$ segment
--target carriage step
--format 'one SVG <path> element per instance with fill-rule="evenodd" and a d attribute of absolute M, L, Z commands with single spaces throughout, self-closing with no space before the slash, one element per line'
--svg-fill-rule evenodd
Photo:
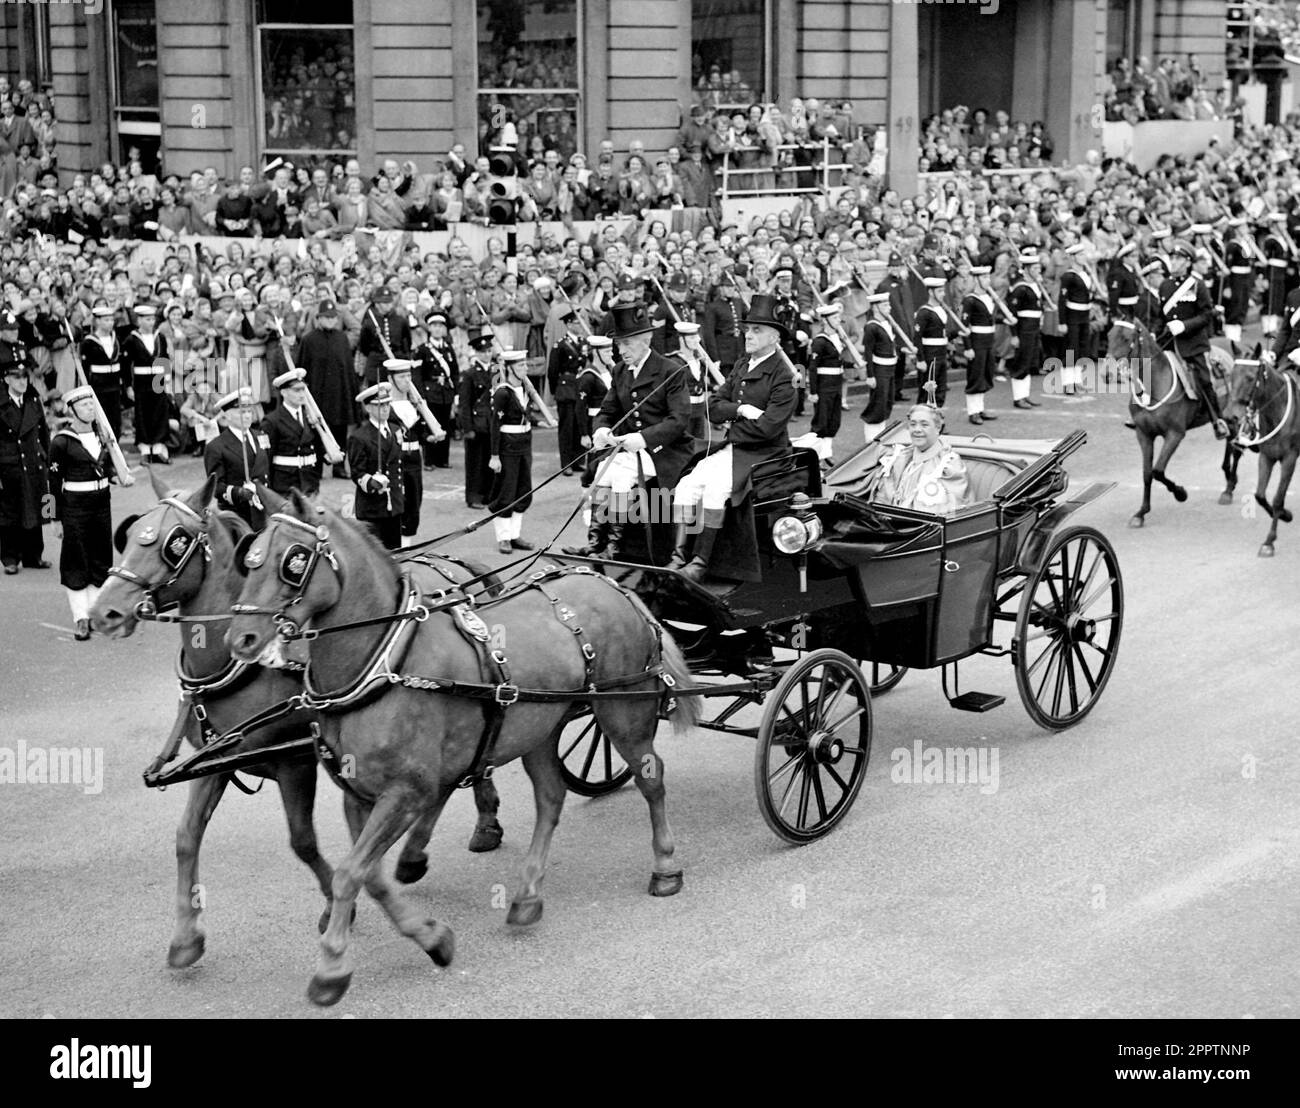
<path fill-rule="evenodd" d="M 951 707 L 958 710 L 979 713 L 986 712 L 1002 705 L 1007 700 L 1005 696 L 974 691 L 968 691 L 954 698 L 949 701 Z"/>

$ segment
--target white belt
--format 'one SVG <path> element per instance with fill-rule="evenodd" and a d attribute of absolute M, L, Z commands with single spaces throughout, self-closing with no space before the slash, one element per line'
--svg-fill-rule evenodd
<path fill-rule="evenodd" d="M 842 376 L 844 372 L 842 367 L 820 367 L 816 370 L 818 375 L 835 375 Z"/>
<path fill-rule="evenodd" d="M 1067 300 L 1066 305 L 1067 309 L 1075 311 L 1090 311 L 1090 304 L 1086 303 L 1072 302 Z"/>
<path fill-rule="evenodd" d="M 897 363 L 897 356 L 883 356 L 872 354 L 872 361 L 874 365 L 892 365 Z"/>
<path fill-rule="evenodd" d="M 1272 266 L 1281 267 L 1286 267 L 1288 264 L 1287 260 L 1283 259 L 1269 259 L 1268 264 Z"/>
<path fill-rule="evenodd" d="M 150 366 L 148 367 L 140 367 L 136 366 L 133 371 L 133 375 L 144 376 L 152 376 L 163 371 Z"/>
<path fill-rule="evenodd" d="M 991 334 L 995 333 L 995 327 L 991 325 L 971 325 L 969 328 L 970 332 L 974 334 Z"/>
<path fill-rule="evenodd" d="M 502 425 L 497 429 L 503 433 L 510 433 L 519 434 L 529 432 L 533 429 L 530 424 L 513 424 L 511 425 Z"/>
<path fill-rule="evenodd" d="M 1041 310 L 1024 310 L 1016 313 L 1021 318 L 1041 318 L 1042 314 L 1043 314 Z"/>
<path fill-rule="evenodd" d="M 1120 305 L 1136 305 L 1139 299 L 1136 295 L 1132 297 L 1119 297 L 1117 303 Z"/>
<path fill-rule="evenodd" d="M 274 456 L 271 459 L 271 464 L 276 466 L 295 467 L 314 464 L 316 460 L 315 454 L 308 456 L 288 456 L 284 455 Z"/>
<path fill-rule="evenodd" d="M 109 483 L 106 479 L 85 481 L 67 481 L 63 483 L 63 492 L 76 492 L 80 493 L 101 491 L 107 488 Z"/>
<path fill-rule="evenodd" d="M 92 373 L 99 374 L 105 374 L 118 373 L 120 369 L 119 365 L 115 364 L 109 365 L 95 365 L 90 367 Z"/>
<path fill-rule="evenodd" d="M 703 404 L 706 398 L 702 395 L 692 395 L 690 398 L 690 404 Z"/>
<path fill-rule="evenodd" d="M 588 418 L 594 418 L 598 416 L 602 408 L 597 407 L 595 408 L 587 408 L 586 411 Z"/>
<path fill-rule="evenodd" d="M 1116 320 L 1112 322 L 1114 326 L 1126 329 L 1135 329 L 1135 323 L 1123 320 Z"/>
<path fill-rule="evenodd" d="M 1247 275 L 1252 272 L 1252 268 L 1248 266 L 1239 266 L 1235 267 L 1230 267 L 1230 273 L 1238 275 Z"/>
<path fill-rule="evenodd" d="M 418 442 L 408 442 L 404 441 L 402 444 L 402 450 L 405 452 L 418 452 L 421 448 L 421 444 Z"/>
<path fill-rule="evenodd" d="M 923 345 L 932 346 L 946 346 L 948 342 L 947 337 L 943 338 L 924 338 L 921 340 Z"/>

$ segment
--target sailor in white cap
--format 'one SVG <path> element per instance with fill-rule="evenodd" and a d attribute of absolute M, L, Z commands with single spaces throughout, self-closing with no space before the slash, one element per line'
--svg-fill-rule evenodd
<path fill-rule="evenodd" d="M 970 275 L 977 279 L 975 287 L 963 297 L 962 312 L 965 324 L 969 332 L 968 347 L 971 355 L 966 368 L 965 396 L 968 420 L 978 426 L 988 420 L 996 420 L 997 416 L 985 411 L 985 394 L 993 388 L 994 357 L 993 349 L 997 318 L 993 298 L 979 283 L 979 279 L 989 276 L 990 266 L 971 266 Z"/>
<path fill-rule="evenodd" d="M 82 340 L 79 351 L 81 361 L 89 383 L 94 390 L 114 435 L 120 438 L 121 430 L 122 392 L 131 386 L 131 365 L 126 362 L 114 328 L 116 314 L 114 308 L 102 303 L 92 307 L 93 331 Z"/>
<path fill-rule="evenodd" d="M 137 324 L 121 345 L 125 363 L 130 366 L 134 401 L 135 445 L 146 464 L 152 460 L 169 465 L 170 459 L 166 443 L 172 411 L 167 370 L 168 347 L 166 337 L 156 331 L 156 309 L 150 305 L 137 305 L 134 309 Z"/>
<path fill-rule="evenodd" d="M 685 363 L 687 370 L 687 385 L 691 406 L 690 433 L 696 440 L 708 440 L 710 429 L 706 412 L 706 401 L 710 377 L 701 357 L 703 348 L 700 338 L 701 324 L 694 322 L 679 322 L 672 325 L 676 336 L 671 353 L 667 356 Z"/>
<path fill-rule="evenodd" d="M 1223 293 L 1224 309 L 1224 333 L 1233 346 L 1234 353 L 1240 353 L 1243 326 L 1247 318 L 1251 293 L 1254 282 L 1254 264 L 1256 255 L 1252 249 L 1253 242 L 1248 244 L 1249 232 L 1247 219 L 1243 217 L 1228 218 L 1228 238 L 1225 249 L 1225 259 L 1229 270 Z"/>
<path fill-rule="evenodd" d="M 298 367 L 278 376 L 272 381 L 280 394 L 280 403 L 263 418 L 262 428 L 269 442 L 271 489 L 282 495 L 287 495 L 295 488 L 306 496 L 313 497 L 319 492 L 321 477 L 321 461 L 325 448 L 308 415 L 306 377 L 305 369 Z"/>
<path fill-rule="evenodd" d="M 505 350 L 501 352 L 502 375 L 493 389 L 491 423 L 491 457 L 489 465 L 495 476 L 487 509 L 494 514 L 493 524 L 499 552 L 508 555 L 515 550 L 532 550 L 534 546 L 521 538 L 523 515 L 531 505 L 532 428 L 527 415 L 528 399 L 522 383 L 528 354 L 526 350 Z"/>
<path fill-rule="evenodd" d="M 1061 321 L 1065 328 L 1065 351 L 1061 379 L 1065 396 L 1075 396 L 1082 381 L 1081 366 L 1085 360 L 1092 362 L 1091 308 L 1093 299 L 1097 292 L 1096 282 L 1087 263 L 1084 244 L 1076 241 L 1065 249 L 1068 267 L 1061 277 L 1058 308 Z"/>
<path fill-rule="evenodd" d="M 1267 338 L 1276 334 L 1284 311 L 1290 272 L 1295 259 L 1286 231 L 1287 217 L 1285 211 L 1277 210 L 1268 214 L 1265 219 L 1270 228 L 1260 244 L 1265 258 L 1267 286 L 1261 309 L 1261 332 Z"/>
<path fill-rule="evenodd" d="M 808 366 L 809 390 L 814 408 L 810 431 L 815 440 L 814 448 L 824 464 L 831 464 L 835 436 L 840 429 L 845 401 L 845 368 L 851 359 L 834 324 L 843 313 L 843 305 L 837 302 L 818 306 L 815 310 L 818 323 L 818 332 L 810 344 Z"/>
<path fill-rule="evenodd" d="M 867 404 L 860 417 L 863 422 L 865 441 L 871 442 L 883 431 L 889 419 L 894 398 L 896 374 L 898 370 L 898 346 L 890 315 L 891 292 L 887 290 L 867 294 L 869 313 L 863 327 L 863 346 L 869 374 L 867 383 L 871 390 Z"/>
<path fill-rule="evenodd" d="M 1025 247 L 1019 255 L 1019 275 L 1013 282 L 1007 297 L 1008 308 L 1016 318 L 1012 331 L 1012 343 L 1015 353 L 1010 375 L 1013 406 L 1019 409 L 1030 409 L 1040 405 L 1030 397 L 1032 376 L 1041 369 L 1043 361 L 1042 334 L 1042 317 L 1047 298 L 1041 284 L 1041 257 L 1036 247 Z"/>
<path fill-rule="evenodd" d="M 554 401 L 558 425 L 559 468 L 567 475 L 576 476 L 580 471 L 578 460 L 582 454 L 581 437 L 577 415 L 578 394 L 577 380 L 585 360 L 581 339 L 573 330 L 577 312 L 571 304 L 563 303 L 558 307 L 558 318 L 564 329 L 551 349 L 547 361 L 547 383 Z"/>
<path fill-rule="evenodd" d="M 580 445 L 587 451 L 581 481 L 583 489 L 591 487 L 600 464 L 609 452 L 592 449 L 595 420 L 599 415 L 606 394 L 611 386 L 615 360 L 613 340 L 607 335 L 593 333 L 585 338 L 588 360 L 577 378 L 578 397 L 577 412 L 580 434 Z M 587 501 L 583 509 L 583 522 L 588 529 L 587 544 L 582 548 L 564 547 L 564 553 L 588 556 L 604 549 L 608 541 L 610 488 L 602 484 Z"/>
<path fill-rule="evenodd" d="M 265 525 L 263 507 L 256 493 L 255 483 L 268 484 L 270 476 L 270 459 L 266 447 L 268 439 L 252 429 L 259 412 L 251 388 L 245 387 L 222 396 L 216 403 L 217 420 L 222 429 L 206 446 L 204 452 L 204 471 L 215 479 L 214 496 L 219 505 L 230 508 L 257 531 Z"/>
<path fill-rule="evenodd" d="M 61 583 L 67 594 L 78 642 L 90 638 L 89 614 L 113 562 L 113 537 L 109 485 L 118 478 L 110 462 L 108 444 L 102 440 L 95 425 L 95 393 L 88 384 L 71 390 L 63 397 L 72 422 L 52 436 L 49 453 L 49 487 L 52 497 L 57 536 L 62 538 L 59 567 Z"/>
<path fill-rule="evenodd" d="M 918 394 L 940 408 L 946 402 L 949 343 L 957 332 L 956 322 L 942 301 L 942 294 L 948 279 L 935 269 L 928 269 L 922 278 L 930 299 L 918 308 L 914 320 L 914 340 L 918 350 Z"/>
<path fill-rule="evenodd" d="M 391 427 L 398 436 L 402 453 L 403 511 L 401 517 L 401 546 L 410 546 L 418 532 L 423 496 L 423 448 L 425 440 L 435 437 L 442 438 L 442 429 L 427 427 L 417 407 L 408 397 L 412 389 L 412 372 L 418 363 L 405 359 L 386 359 L 383 365 L 383 374 L 390 387 Z"/>
<path fill-rule="evenodd" d="M 377 383 L 362 390 L 356 397 L 356 402 L 364 407 L 367 418 L 349 433 L 347 444 L 348 470 L 357 489 L 354 502 L 354 515 L 388 550 L 395 550 L 401 547 L 401 519 L 404 503 L 401 438 L 390 422 L 391 389 L 388 383 Z"/>

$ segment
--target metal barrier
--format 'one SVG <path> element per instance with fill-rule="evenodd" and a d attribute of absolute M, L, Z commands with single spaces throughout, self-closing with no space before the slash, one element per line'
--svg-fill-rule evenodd
<path fill-rule="evenodd" d="M 733 151 L 725 151 L 721 168 L 720 198 L 723 202 L 740 197 L 758 197 L 792 195 L 827 195 L 832 187 L 831 174 L 853 168 L 852 163 L 830 162 L 831 146 L 828 138 L 824 138 L 821 144 L 782 144 L 776 147 L 777 151 L 821 150 L 821 161 L 819 165 L 805 166 L 776 164 L 743 168 L 732 168 L 729 163 Z M 736 189 L 729 187 L 729 178 L 759 175 L 815 174 L 820 176 L 820 180 L 806 186 L 779 188 Z"/>

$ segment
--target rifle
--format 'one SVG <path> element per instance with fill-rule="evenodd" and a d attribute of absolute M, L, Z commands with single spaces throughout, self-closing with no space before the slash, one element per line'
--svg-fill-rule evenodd
<path fill-rule="evenodd" d="M 316 430 L 326 450 L 326 460 L 333 465 L 341 463 L 344 459 L 344 454 L 325 421 L 316 401 L 304 382 L 305 399 L 304 406 L 308 420 Z M 284 343 L 284 333 L 281 323 L 272 315 L 273 326 L 281 338 L 281 351 L 290 370 L 297 369 L 292 357 Z M 245 466 L 247 471 L 247 458 L 245 458 Z M 385 341 L 385 349 L 389 349 Z"/>
<path fill-rule="evenodd" d="M 573 310 L 574 317 L 580 326 L 585 337 L 590 336 L 592 332 L 589 326 L 583 318 L 579 306 L 573 302 L 570 296 L 557 283 L 556 288 Z"/>
<path fill-rule="evenodd" d="M 133 485 L 135 481 L 101 405 L 98 396 L 92 391 L 92 398 L 94 405 L 94 413 L 93 422 L 100 437 L 107 447 L 111 463 L 117 475 L 119 484 L 125 487 Z M 81 363 L 75 344 L 70 342 L 76 378 L 79 386 L 87 386 L 89 382 Z"/>
<path fill-rule="evenodd" d="M 522 374 L 522 380 L 526 393 L 539 410 L 548 426 L 553 428 L 559 425 L 526 374 Z M 477 294 L 473 294 L 472 298 L 490 329 L 493 339 L 500 351 L 504 352 L 505 348 L 496 334 L 495 328 L 478 299 Z"/>

